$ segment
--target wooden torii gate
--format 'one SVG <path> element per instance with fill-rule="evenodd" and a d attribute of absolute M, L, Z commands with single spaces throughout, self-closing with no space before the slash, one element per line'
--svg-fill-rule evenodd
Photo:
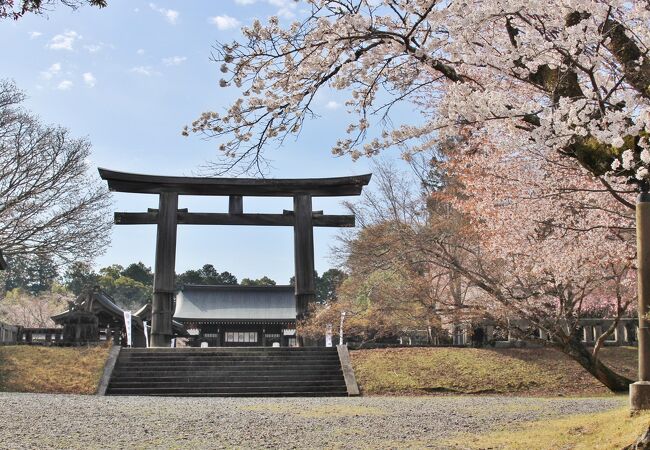
<path fill-rule="evenodd" d="M 315 300 L 313 227 L 354 227 L 356 218 L 352 215 L 326 215 L 321 211 L 312 211 L 312 197 L 349 196 L 361 195 L 362 188 L 370 182 L 371 174 L 347 177 L 307 179 L 270 179 L 183 177 L 136 174 L 112 171 L 100 168 L 99 173 L 102 179 L 106 180 L 110 191 L 117 192 L 154 194 L 159 195 L 159 207 L 143 213 L 115 212 L 115 223 L 119 225 L 156 224 L 157 230 L 152 309 L 152 333 L 151 346 L 156 347 L 169 347 L 172 335 L 172 325 L 177 225 L 237 225 L 292 226 L 294 230 L 295 289 L 298 319 L 303 317 L 309 303 Z M 191 213 L 186 209 L 178 209 L 178 195 L 229 196 L 229 213 Z M 293 211 L 285 211 L 281 214 L 256 214 L 243 212 L 243 196 L 293 197 Z"/>

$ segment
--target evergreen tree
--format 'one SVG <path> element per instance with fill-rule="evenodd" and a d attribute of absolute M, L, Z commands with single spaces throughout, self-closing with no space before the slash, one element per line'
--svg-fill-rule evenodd
<path fill-rule="evenodd" d="M 35 295 L 50 290 L 58 275 L 57 266 L 51 258 L 43 256 L 35 256 L 37 257 L 8 258 L 9 267 L 5 277 L 5 289 L 8 291 L 18 288 Z"/>
<path fill-rule="evenodd" d="M 346 273 L 338 269 L 333 268 L 328 270 L 321 276 L 316 278 L 316 297 L 318 303 L 324 303 L 336 300 L 337 296 L 337 290 L 347 277 Z"/>
<path fill-rule="evenodd" d="M 180 287 L 180 286 L 188 284 L 203 285 L 238 285 L 238 280 L 234 275 L 226 271 L 219 273 L 212 264 L 205 264 L 201 269 L 195 270 L 188 270 L 181 274 L 177 275 L 176 280 L 176 285 Z"/>
<path fill-rule="evenodd" d="M 83 262 L 75 262 L 69 266 L 64 276 L 64 286 L 75 295 L 80 295 L 84 290 L 99 284 L 99 275 L 94 272 L 90 264 Z"/>
<path fill-rule="evenodd" d="M 126 267 L 121 273 L 122 276 L 135 280 L 145 285 L 149 286 L 153 286 L 154 275 L 150 267 L 145 266 L 141 261 L 137 263 L 133 263 Z"/>
<path fill-rule="evenodd" d="M 263 278 L 256 279 L 252 279 L 246 278 L 242 279 L 241 284 L 241 286 L 275 286 L 277 283 L 273 280 L 266 276 L 261 277 Z"/>

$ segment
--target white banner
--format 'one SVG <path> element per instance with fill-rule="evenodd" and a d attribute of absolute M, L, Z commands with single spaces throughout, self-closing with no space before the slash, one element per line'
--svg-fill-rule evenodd
<path fill-rule="evenodd" d="M 147 326 L 147 321 L 143 321 L 144 334 L 145 340 L 145 344 L 148 349 L 149 347 L 149 340 Z"/>
<path fill-rule="evenodd" d="M 327 324 L 326 333 L 326 347 L 332 347 L 333 345 L 333 333 L 332 328 L 333 328 L 332 324 Z"/>
<path fill-rule="evenodd" d="M 132 321 L 131 312 L 129 311 L 124 311 L 124 316 L 125 326 L 127 338 L 127 346 L 130 347 L 132 346 Z"/>

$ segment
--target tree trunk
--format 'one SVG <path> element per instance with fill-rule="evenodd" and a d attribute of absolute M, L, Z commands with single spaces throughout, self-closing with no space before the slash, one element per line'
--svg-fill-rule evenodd
<path fill-rule="evenodd" d="M 580 364 L 584 368 L 608 388 L 614 392 L 627 392 L 629 386 L 633 381 L 623 376 L 618 374 L 609 368 L 598 359 L 595 359 L 592 355 L 579 339 L 575 335 L 570 335 L 565 342 L 556 343 L 561 351 L 569 356 Z"/>
<path fill-rule="evenodd" d="M 603 346 L 607 338 L 612 335 L 618 326 L 620 319 L 620 313 L 614 320 L 610 327 L 596 339 L 596 340 L 592 354 L 595 359 L 598 359 L 598 354 L 600 350 Z"/>

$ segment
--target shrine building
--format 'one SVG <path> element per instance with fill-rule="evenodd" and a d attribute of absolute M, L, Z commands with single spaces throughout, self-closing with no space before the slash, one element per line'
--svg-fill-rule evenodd
<path fill-rule="evenodd" d="M 296 303 L 295 288 L 291 286 L 251 286 L 229 285 L 185 285 L 176 294 L 173 320 L 182 324 L 189 335 L 189 346 L 204 346 L 215 347 L 242 346 L 297 347 L 296 330 Z"/>

